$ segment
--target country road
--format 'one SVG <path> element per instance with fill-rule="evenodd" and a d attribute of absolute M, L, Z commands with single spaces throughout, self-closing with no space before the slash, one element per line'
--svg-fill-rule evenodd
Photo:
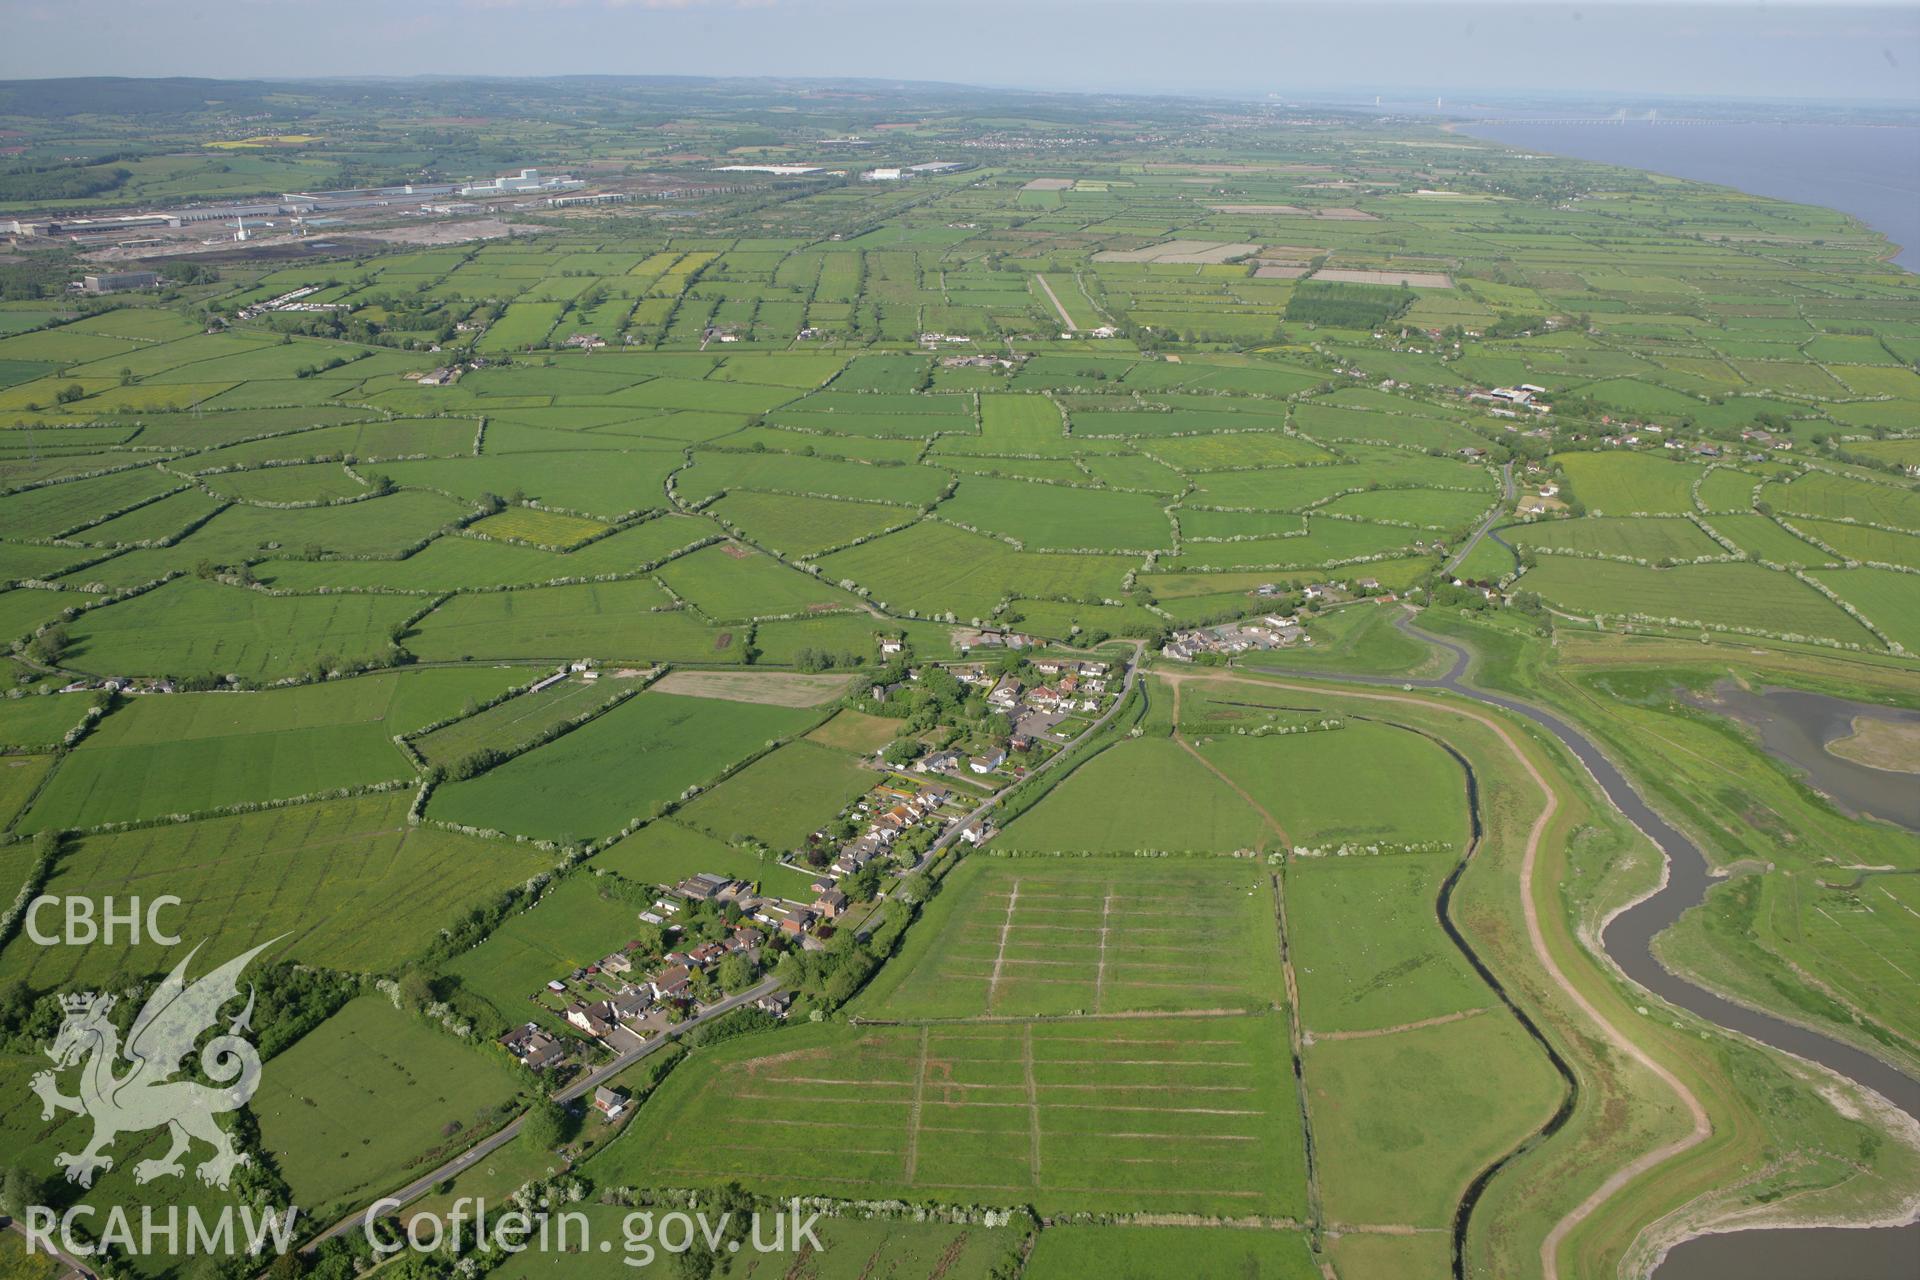
<path fill-rule="evenodd" d="M 1458 551 L 1445 564 L 1443 573 L 1450 576 L 1506 513 L 1515 496 L 1513 473 L 1513 464 L 1511 459 L 1502 466 L 1502 493 L 1500 501 L 1468 538 Z"/>
<path fill-rule="evenodd" d="M 65 1269 L 56 1272 L 54 1280 L 93 1280 L 94 1272 L 66 1253 L 55 1248 L 50 1255 Z M 23 1241 L 36 1239 L 20 1221 L 8 1219 L 7 1226 L 22 1237 Z M 38 1256 L 48 1252 L 42 1244 L 27 1246 L 28 1254 Z M 57 1230 L 52 1235 L 52 1239 L 58 1239 Z"/>
<path fill-rule="evenodd" d="M 602 1067 L 582 1077 L 552 1095 L 554 1101 L 564 1104 L 574 1101 L 627 1069 L 671 1040 L 708 1021 L 775 992 L 781 984 L 770 976 L 749 989 L 738 992 L 701 1011 L 698 1015 L 651 1038 Z M 390 1210 L 419 1198 L 441 1181 L 463 1173 L 518 1135 L 525 1120 L 522 1114 L 468 1150 L 382 1198 L 380 1202 Z M 325 1241 L 342 1235 L 366 1221 L 371 1205 L 343 1218 L 310 1240 L 301 1250 L 309 1254 Z"/>

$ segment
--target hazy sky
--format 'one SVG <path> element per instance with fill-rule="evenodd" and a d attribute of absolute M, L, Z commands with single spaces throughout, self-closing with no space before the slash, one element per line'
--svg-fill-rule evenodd
<path fill-rule="evenodd" d="M 1390 94 L 1397 90 L 1565 90 L 1635 96 L 1832 97 L 1920 102 L 1920 8 L 1912 4 L 1639 4 L 1600 0 L 1582 4 L 1383 2 L 1298 4 L 1283 0 L 322 0 L 3 0 L 0 78 L 103 74 L 253 77 L 582 73 L 863 76 L 1072 90 L 1293 95 L 1338 89 Z"/>

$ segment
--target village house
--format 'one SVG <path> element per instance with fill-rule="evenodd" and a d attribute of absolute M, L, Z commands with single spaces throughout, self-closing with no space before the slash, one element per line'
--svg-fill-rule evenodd
<path fill-rule="evenodd" d="M 566 1020 L 572 1025 L 596 1039 L 604 1038 L 612 1028 L 611 1008 L 602 1003 L 592 1005 L 582 1002 L 576 1002 L 566 1010 Z"/>
<path fill-rule="evenodd" d="M 685 998 L 689 991 L 691 972 L 687 965 L 675 963 L 665 968 L 651 979 L 649 984 L 656 1000 L 676 1000 Z"/>
<path fill-rule="evenodd" d="M 832 920 L 838 917 L 846 908 L 849 901 L 847 895 L 836 887 L 820 895 L 813 904 L 813 908 L 823 919 Z"/>
<path fill-rule="evenodd" d="M 914 763 L 914 771 L 922 773 L 947 771 L 958 767 L 961 760 L 961 753 L 949 750 L 930 753 Z"/>
<path fill-rule="evenodd" d="M 1006 752 L 1001 749 L 994 749 L 985 754 L 972 757 L 968 762 L 970 770 L 977 774 L 988 774 L 999 768 L 1006 762 Z"/>
<path fill-rule="evenodd" d="M 616 1118 L 624 1112 L 630 1100 L 629 1095 L 621 1089 L 602 1086 L 595 1089 L 592 1102 L 593 1108 L 609 1119 Z"/>
<path fill-rule="evenodd" d="M 529 1022 L 501 1036 L 499 1043 L 521 1063 L 536 1072 L 544 1070 L 565 1058 L 567 1049 L 561 1041 L 534 1023 Z"/>
<path fill-rule="evenodd" d="M 1001 677 L 990 691 L 987 698 L 989 704 L 1000 710 L 1011 710 L 1017 705 L 1022 688 L 1021 682 L 1012 676 Z"/>

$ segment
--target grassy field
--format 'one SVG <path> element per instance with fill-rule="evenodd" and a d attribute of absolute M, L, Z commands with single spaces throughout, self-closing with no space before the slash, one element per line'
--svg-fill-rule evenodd
<path fill-rule="evenodd" d="M 1495 998 L 1438 926 L 1436 897 L 1454 859 L 1433 855 L 1297 859 L 1288 866 L 1286 885 L 1290 942 L 1299 983 L 1302 1023 L 1313 1033 L 1368 1031 L 1488 1007 Z"/>
<path fill-rule="evenodd" d="M 464 825 L 563 840 L 600 838 L 682 796 L 690 788 L 706 785 L 722 770 L 761 749 L 768 741 L 799 731 L 815 717 L 808 711 L 756 704 L 647 692 L 549 744 L 514 759 L 474 779 L 441 787 L 429 803 L 429 816 Z M 546 800 L 562 790 L 574 798 L 564 811 L 556 811 Z"/>
<path fill-rule="evenodd" d="M 1023 1274 L 1033 1280 L 1062 1280 L 1095 1275 L 1124 1280 L 1149 1280 L 1180 1273 L 1262 1280 L 1313 1280 L 1320 1275 L 1302 1233 L 1265 1229 L 1065 1225 L 1047 1228 L 1040 1235 Z"/>
<path fill-rule="evenodd" d="M 331 1218 L 397 1183 L 430 1150 L 456 1151 L 483 1136 L 518 1090 L 518 1081 L 506 1063 L 476 1046 L 464 1045 L 416 1016 L 398 1011 L 381 996 L 362 996 L 275 1059 L 252 1103 L 264 1146 L 289 1179 L 298 1203 L 318 1221 Z"/>
<path fill-rule="evenodd" d="M 604 1177 L 633 1183 L 710 1184 L 731 1180 L 775 1194 L 802 1187 L 830 1187 L 836 1195 L 928 1195 L 980 1204 L 1032 1204 L 1042 1212 L 1087 1211 L 1298 1215 L 1306 1203 L 1302 1139 L 1291 1078 L 1272 1064 L 1285 1054 L 1284 1024 L 1274 1014 L 1235 1017 L 854 1028 L 810 1027 L 732 1041 L 681 1066 L 595 1166 Z M 770 1143 L 787 1149 L 777 1167 L 762 1158 Z M 807 1143 L 791 1141 L 796 1127 L 813 1134 Z"/>
<path fill-rule="evenodd" d="M 870 1280 L 874 1277 L 924 1277 L 928 1280 L 990 1280 L 997 1269 L 1018 1256 L 1022 1236 L 1014 1229 L 947 1225 L 942 1223 L 831 1217 L 821 1219 L 813 1228 L 820 1248 L 806 1244 L 804 1254 L 791 1245 L 768 1254 L 746 1253 L 741 1268 L 749 1274 L 804 1276 L 811 1280 Z M 497 1272 L 505 1280 L 540 1280 L 545 1277 L 601 1277 L 677 1275 L 682 1264 L 672 1255 L 658 1250 L 650 1263 L 636 1246 L 630 1253 L 624 1248 L 629 1226 L 638 1236 L 642 1226 L 627 1219 L 635 1211 L 617 1206 L 583 1205 L 592 1239 L 614 1241 L 611 1255 L 587 1249 L 530 1250 L 511 1259 Z M 771 1244 L 776 1236 L 769 1211 L 761 1239 Z"/>
<path fill-rule="evenodd" d="M 594 874 L 573 874 L 533 905 L 504 920 L 483 942 L 444 967 L 443 974 L 461 995 L 475 997 L 492 1005 L 506 1022 L 516 1024 L 533 1018 L 556 1028 L 564 1024 L 552 1007 L 536 999 L 548 981 L 595 962 L 629 942 L 638 928 L 638 906 L 596 884 Z"/>
<path fill-rule="evenodd" d="M 952 498 L 938 506 L 938 515 L 966 526 L 1008 536 L 1035 550 L 1151 550 L 1171 547 L 1171 534 L 1158 499 L 1149 495 L 1108 493 L 1092 489 L 1063 486 L 1040 486 L 1019 481 L 975 477 L 962 480 Z"/>
<path fill-rule="evenodd" d="M 1338 730 L 1257 737 L 1224 736 L 1196 743 L 1199 753 L 1272 814 L 1297 852 L 1333 853 L 1345 845 L 1357 849 L 1438 843 L 1463 848 L 1467 833 L 1464 771 L 1438 745 L 1411 732 L 1383 725 L 1351 722 Z"/>
<path fill-rule="evenodd" d="M 1590 452 L 1557 455 L 1553 461 L 1562 468 L 1575 494 L 1590 513 L 1621 516 L 1636 514 L 1684 514 L 1695 509 L 1689 488 L 1699 471 L 1695 467 L 1638 454 L 1621 452 L 1605 453 Z"/>
<path fill-rule="evenodd" d="M 1503 1011 L 1374 1037 L 1314 1042 L 1304 1054 L 1308 1104 L 1315 1132 L 1320 1185 L 1330 1223 L 1449 1226 L 1453 1208 L 1469 1179 L 1550 1115 L 1560 1098 L 1559 1080 L 1510 1017 Z"/>
<path fill-rule="evenodd" d="M 793 557 L 808 557 L 910 521 L 914 513 L 890 504 L 809 497 L 783 493 L 758 493 L 742 489 L 733 491 L 707 510 L 738 528 L 757 544 Z"/>
<path fill-rule="evenodd" d="M 413 610 L 412 602 L 400 598 L 365 595 L 278 597 L 204 581 L 183 579 L 117 604 L 88 612 L 70 627 L 74 642 L 72 664 L 79 669 L 106 674 L 163 675 L 237 674 L 266 680 L 306 671 L 327 656 L 349 661 L 370 659 L 388 652 L 391 634 Z"/>
<path fill-rule="evenodd" d="M 860 765 L 843 752 L 805 740 L 790 742 L 762 757 L 681 808 L 677 820 L 732 844 L 744 838 L 756 839 L 780 852 L 798 849 L 810 833 L 827 823 L 847 804 L 879 782 L 884 775 Z"/>
<path fill-rule="evenodd" d="M 1686 518 L 1654 517 L 1630 518 L 1590 517 L 1576 520 L 1549 521 L 1503 528 L 1500 536 L 1517 548 L 1542 552 L 1563 551 L 1579 554 L 1625 557 L 1652 563 L 1728 555 L 1726 550 Z"/>
<path fill-rule="evenodd" d="M 1111 747 L 1072 773 L 1035 806 L 1006 827 L 998 844 L 1011 851 L 1118 853 L 1142 851 L 1223 853 L 1271 846 L 1276 836 L 1233 791 L 1178 745 L 1163 739 L 1140 739 Z"/>
<path fill-rule="evenodd" d="M 270 954 L 348 971 L 377 972 L 397 967 L 418 954 L 474 907 L 547 868 L 552 860 L 531 849 L 406 824 L 410 790 L 378 795 L 285 807 L 264 812 L 85 837 L 62 855 L 46 891 L 55 895 L 179 896 L 183 935 L 225 955 L 284 936 Z M 163 973 L 175 960 L 167 948 L 147 943 L 62 947 L 10 946 L 0 953 L 0 976 L 22 978 L 35 990 L 110 986 Z"/>
<path fill-rule="evenodd" d="M 1804 637 L 1881 648 L 1871 634 L 1814 590 L 1787 576 L 1749 563 L 1690 565 L 1659 570 L 1612 562 L 1545 559 L 1519 581 L 1556 607 L 1581 615 L 1599 614 L 1648 620 L 1684 628 L 1754 628 L 1770 634 Z M 1764 611 L 1753 606 L 1760 598 L 1768 601 Z"/>
<path fill-rule="evenodd" d="M 1222 859 L 1137 860 L 1116 859 L 985 858 L 974 856 L 948 877 L 923 934 L 916 930 L 909 952 L 892 964 L 860 1006 L 870 1017 L 950 1018 L 1268 1007 L 1281 989 L 1274 894 L 1263 867 Z M 1204 935 L 1191 928 L 1192 920 L 1208 921 Z"/>
<path fill-rule="evenodd" d="M 648 580 L 613 582 L 456 596 L 419 623 L 407 646 L 424 660 L 439 661 L 508 658 L 534 658 L 553 661 L 591 657 L 639 662 L 671 661 L 740 662 L 743 646 L 730 629 L 713 626 L 691 611 L 674 608 L 666 591 Z"/>
<path fill-rule="evenodd" d="M 458 712 L 465 703 L 493 696 L 516 681 L 517 672 L 474 668 L 373 675 L 342 682 L 260 692 L 187 694 L 135 698 L 108 717 L 65 760 L 23 824 L 26 830 L 78 828 L 313 794 L 321 791 L 408 778 L 415 769 L 390 739 Z"/>
<path fill-rule="evenodd" d="M 631 684 L 620 679 L 587 680 L 576 675 L 540 691 L 523 693 L 412 740 L 412 745 L 430 765 L 450 765 L 482 749 L 511 750 L 574 718 L 596 710 Z"/>

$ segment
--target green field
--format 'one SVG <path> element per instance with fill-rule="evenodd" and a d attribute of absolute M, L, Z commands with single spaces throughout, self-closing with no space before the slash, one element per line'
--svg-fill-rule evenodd
<path fill-rule="evenodd" d="M 49 894 L 176 895 L 183 937 L 207 940 L 215 954 L 234 954 L 270 939 L 285 938 L 272 952 L 315 965 L 369 973 L 395 968 L 424 951 L 442 929 L 457 923 L 467 912 L 551 865 L 536 851 L 406 824 L 409 790 L 82 838 L 63 856 L 48 884 Z M 174 962 L 164 946 L 121 944 L 113 946 L 9 947 L 0 956 L 0 975 L 21 978 L 36 990 L 102 985 L 160 974 Z"/>
<path fill-rule="evenodd" d="M 796 732 L 817 718 L 815 711 L 646 692 L 554 742 L 520 756 L 472 780 L 450 784 L 436 791 L 427 811 L 431 817 L 462 825 L 565 841 L 601 838 L 679 798 L 690 788 L 708 785 L 719 772 L 762 749 L 769 741 Z M 547 799 L 560 791 L 573 797 L 563 811 L 552 808 Z"/>
<path fill-rule="evenodd" d="M 1000 839 L 1001 846 L 1012 851 L 1119 853 L 1150 852 L 1224 853 L 1266 847 L 1276 836 L 1238 796 L 1177 744 L 1163 739 L 1140 739 L 1109 748 L 1070 775 L 1035 806 L 1008 826 Z"/>
<path fill-rule="evenodd" d="M 514 683 L 515 673 L 498 669 L 474 668 L 368 676 L 345 682 L 263 692 L 190 694 L 136 698 L 110 716 L 65 760 L 24 821 L 25 830 L 76 828 L 206 810 L 244 802 L 276 800 L 408 778 L 415 769 L 390 740 L 396 735 L 455 714 L 470 700 L 489 698 Z"/>
<path fill-rule="evenodd" d="M 385 1188 L 427 1149 L 459 1150 L 485 1134 L 519 1085 L 508 1066 L 477 1047 L 464 1045 L 418 1017 L 398 1011 L 381 996 L 361 996 L 275 1060 L 253 1101 L 264 1147 L 286 1172 L 298 1202 L 317 1219 L 328 1219 Z"/>
<path fill-rule="evenodd" d="M 914 950 L 895 961 L 862 1007 L 873 1016 L 950 1018 L 1265 1007 L 1281 987 L 1273 891 L 1265 869 L 1213 858 L 1148 861 L 1125 859 L 971 858 L 949 877 L 930 921 L 932 940 L 916 934 Z M 1186 922 L 1208 920 L 1204 937 Z M 1218 963 L 1223 952 L 1236 958 L 1228 967 Z"/>
<path fill-rule="evenodd" d="M 809 834 L 833 818 L 843 807 L 881 781 L 883 775 L 862 766 L 846 754 L 802 739 L 785 745 L 764 756 L 683 807 L 677 820 L 732 844 L 744 838 L 756 839 L 779 852 L 798 849 Z"/>
<path fill-rule="evenodd" d="M 825 1185 L 837 1195 L 929 1195 L 977 1203 L 1032 1204 L 1040 1210 L 1294 1215 L 1305 1207 L 1301 1132 L 1291 1079 L 1272 1064 L 1284 1051 L 1284 1025 L 1274 1014 L 1191 1020 L 1131 1020 L 872 1028 L 812 1027 L 731 1042 L 678 1069 L 595 1168 L 620 1181 L 710 1184 L 730 1180 L 773 1193 Z M 805 1117 L 816 1138 L 789 1148 L 776 1166 L 762 1157 Z M 1142 1114 L 1151 1113 L 1156 1129 L 1136 1132 Z"/>

